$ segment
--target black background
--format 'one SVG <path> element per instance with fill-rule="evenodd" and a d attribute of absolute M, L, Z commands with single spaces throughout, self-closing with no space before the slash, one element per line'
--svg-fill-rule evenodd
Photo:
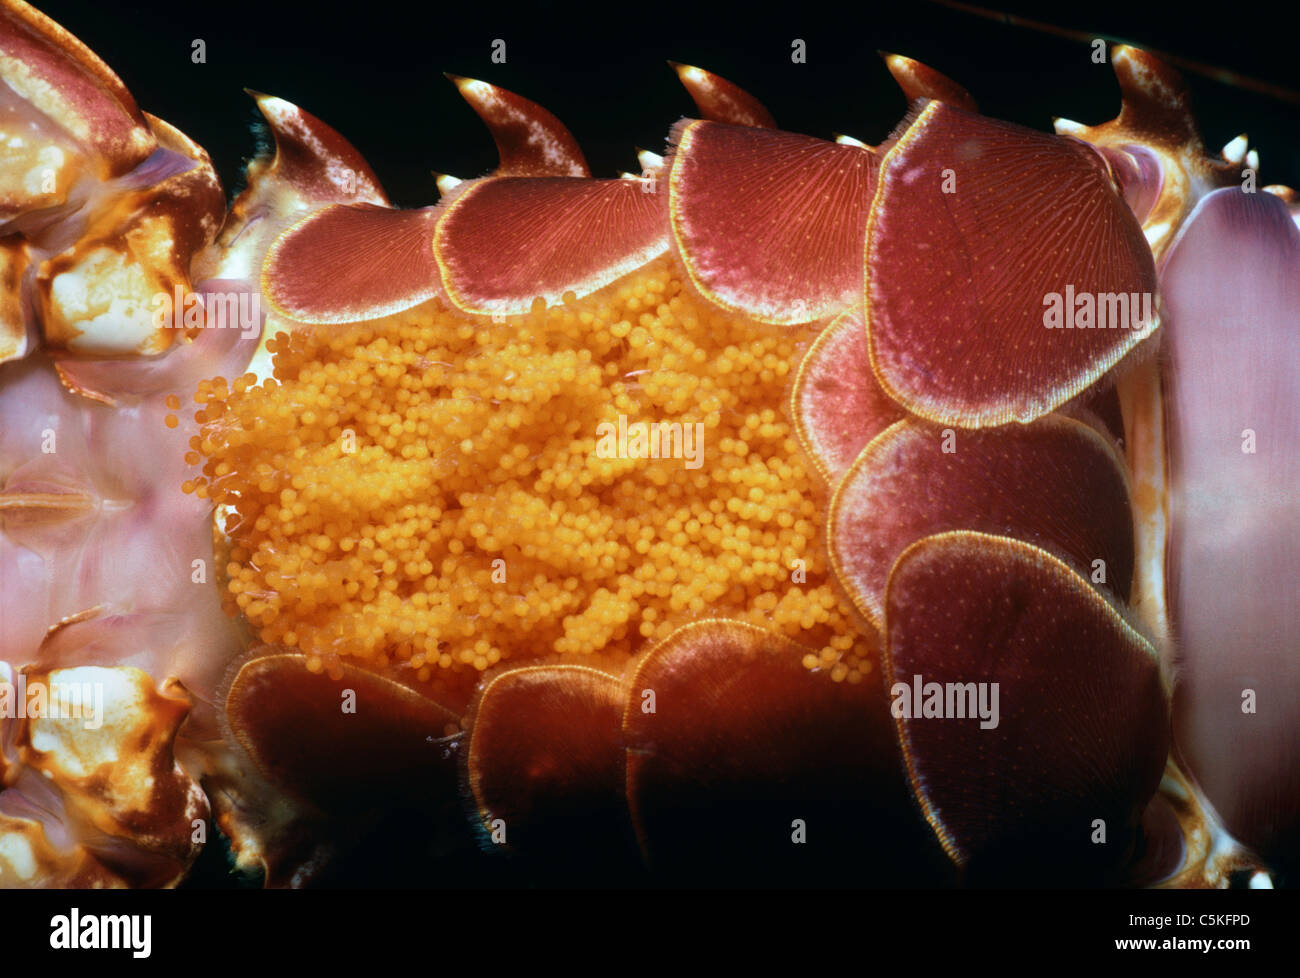
<path fill-rule="evenodd" d="M 250 125 L 257 117 L 245 86 L 296 102 L 337 128 L 368 157 L 396 204 L 419 207 L 437 200 L 432 170 L 473 178 L 495 166 L 495 149 L 483 126 L 441 72 L 448 71 L 494 82 L 544 104 L 572 128 L 598 177 L 636 170 L 635 146 L 661 152 L 670 125 L 695 109 L 665 61 L 669 58 L 705 67 L 743 85 L 767 104 L 783 128 L 824 137 L 841 131 L 873 144 L 885 138 L 906 109 L 876 50 L 915 56 L 969 88 L 986 114 L 1047 130 L 1054 115 L 1094 124 L 1115 116 L 1119 95 L 1110 66 L 1092 64 L 1089 44 L 923 2 L 855 3 L 840 9 L 805 3 L 769 7 L 602 0 L 599 6 L 442 0 L 414 5 L 257 0 L 181 5 L 174 0 L 109 7 L 100 0 L 49 0 L 37 5 L 88 44 L 122 77 L 143 108 L 177 125 L 209 150 L 228 190 L 237 189 L 243 162 L 255 149 Z M 1299 90 L 1297 5 L 1090 2 L 1073 5 L 1006 3 L 998 9 L 1075 31 L 1129 41 Z M 1207 145 L 1216 149 L 1244 130 L 1261 153 L 1261 182 L 1300 185 L 1300 104 L 1189 74 Z M 791 63 L 791 39 L 807 41 L 807 64 Z M 507 41 L 507 63 L 489 60 L 494 38 Z M 191 42 L 206 41 L 207 64 L 191 63 Z"/>
<path fill-rule="evenodd" d="M 293 892 L 216 893 L 212 892 L 32 892 L 1 900 L 6 927 L 3 957 L 7 975 L 23 965 L 62 974 L 80 966 L 179 973 L 266 972 L 283 967 L 295 975 L 385 974 L 409 966 L 434 975 L 447 971 L 478 974 L 709 973 L 797 976 L 834 962 L 872 974 L 1065 973 L 1106 975 L 1148 968 L 1155 974 L 1182 974 L 1194 960 L 1193 972 L 1286 974 L 1294 972 L 1296 892 L 1232 891 L 1048 892 L 786 893 L 658 891 L 543 894 L 528 892 L 367 893 Z M 137 961 L 126 951 L 50 951 L 51 917 L 77 906 L 81 914 L 152 914 L 153 955 Z M 1116 939 L 1248 939 L 1250 950 L 1116 950 Z M 1249 925 L 1151 928 L 1131 924 L 1131 915 L 1160 915 L 1245 914 Z"/>

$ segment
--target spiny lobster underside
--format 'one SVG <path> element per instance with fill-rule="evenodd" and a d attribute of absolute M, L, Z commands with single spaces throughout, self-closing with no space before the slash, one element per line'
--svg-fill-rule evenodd
<path fill-rule="evenodd" d="M 724 881 L 788 879 L 1226 886 L 1236 874 L 1285 880 L 1300 856 L 1296 576 L 1300 254 L 1293 190 L 1255 185 L 1259 158 L 1240 140 L 1207 157 L 1176 73 L 1140 49 L 1113 48 L 1123 107 L 1114 121 L 1042 133 L 982 116 L 964 88 L 918 61 L 886 56 L 911 110 L 881 146 L 784 133 L 757 99 L 709 71 L 675 65 L 700 114 L 673 128 L 666 156 L 642 153 L 642 174 L 596 180 L 566 127 L 534 102 L 479 81 L 452 79 L 495 136 L 501 165 L 481 179 L 440 178 L 437 206 L 394 209 L 365 160 L 331 127 L 283 99 L 254 95 L 275 140 L 230 208 L 205 150 L 137 105 L 115 74 L 73 36 L 20 0 L 2 0 L 0 21 L 0 883 L 13 886 L 174 885 L 190 872 L 214 815 L 239 863 L 278 885 L 329 881 L 368 845 L 434 872 L 480 846 L 531 873 Z"/>

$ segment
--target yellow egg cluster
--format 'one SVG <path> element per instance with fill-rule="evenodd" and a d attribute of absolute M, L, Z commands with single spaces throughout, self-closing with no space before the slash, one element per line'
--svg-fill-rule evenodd
<path fill-rule="evenodd" d="M 781 632 L 810 647 L 804 665 L 856 683 L 875 656 L 829 579 L 816 480 L 785 417 L 785 398 L 809 331 L 761 324 L 696 301 L 664 259 L 598 294 L 497 322 L 434 304 L 364 326 L 320 327 L 273 339 L 275 379 L 204 382 L 196 395 L 201 430 L 188 457 L 204 474 L 184 486 L 224 507 L 228 598 L 266 642 L 302 649 L 313 669 L 336 669 L 340 656 L 353 656 L 429 680 L 443 669 L 473 675 L 500 662 L 556 654 L 627 657 L 700 616 L 730 616 Z M 659 458 L 609 456 L 621 415 L 625 431 L 640 422 L 678 424 L 691 435 L 663 444 Z"/>

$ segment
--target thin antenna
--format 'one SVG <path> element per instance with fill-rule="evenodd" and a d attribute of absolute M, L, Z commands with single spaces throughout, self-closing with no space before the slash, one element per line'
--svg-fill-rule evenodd
<path fill-rule="evenodd" d="M 1064 28 L 1044 22 L 953 0 L 930 0 L 936 4 L 975 16 L 1013 26 L 1087 43 L 1099 38 L 1110 43 L 1132 44 L 1185 71 L 1195 73 L 1221 83 L 1247 90 L 1293 104 L 1300 104 L 1300 92 L 1283 86 L 1202 62 L 1186 58 L 1142 44 L 1138 44 L 1115 36 L 1097 32 L 1088 32 Z"/>

